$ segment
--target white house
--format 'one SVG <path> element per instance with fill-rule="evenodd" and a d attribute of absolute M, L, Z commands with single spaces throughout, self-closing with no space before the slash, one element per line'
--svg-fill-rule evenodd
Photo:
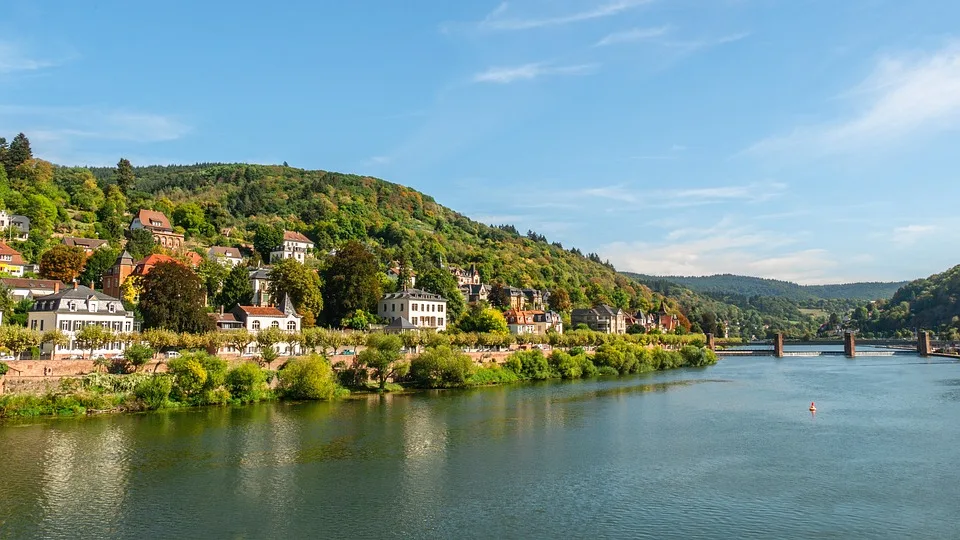
<path fill-rule="evenodd" d="M 73 247 L 81 247 L 88 256 L 93 254 L 94 251 L 101 249 L 108 248 L 109 244 L 107 240 L 84 238 L 66 236 L 62 238 L 62 244 Z"/>
<path fill-rule="evenodd" d="M 24 275 L 26 263 L 20 253 L 9 246 L 0 239 L 0 273 L 5 273 L 15 277 L 21 277 Z"/>
<path fill-rule="evenodd" d="M 29 238 L 30 220 L 28 217 L 20 215 L 9 215 L 5 210 L 0 210 L 0 230 L 6 230 L 3 239 L 24 241 Z"/>
<path fill-rule="evenodd" d="M 406 289 L 400 292 L 386 294 L 378 304 L 378 315 L 392 322 L 400 317 L 404 318 L 417 327 L 423 329 L 431 329 L 439 331 L 446 330 L 447 325 L 446 300 L 441 296 L 418 289 Z"/>
<path fill-rule="evenodd" d="M 293 231 L 284 231 L 283 240 L 282 244 L 270 253 L 270 261 L 293 258 L 302 263 L 305 262 L 307 253 L 314 248 L 314 243 L 301 233 Z"/>
<path fill-rule="evenodd" d="M 289 298 L 285 295 L 279 307 L 243 306 L 236 306 L 232 312 L 235 318 L 244 324 L 241 326 L 253 334 L 257 334 L 262 330 L 269 328 L 278 329 L 285 332 L 299 332 L 301 328 L 301 316 L 297 314 Z M 290 355 L 299 353 L 296 343 L 279 343 L 274 346 L 278 353 Z M 259 346 L 254 343 L 247 347 L 243 354 L 252 354 L 259 351 Z"/>
<path fill-rule="evenodd" d="M 271 300 L 269 292 L 270 274 L 270 268 L 257 268 L 249 270 L 249 279 L 253 292 L 253 296 L 251 302 L 254 307 L 262 307 L 271 305 Z"/>
<path fill-rule="evenodd" d="M 100 325 L 117 333 L 134 331 L 134 314 L 125 310 L 120 300 L 75 283 L 72 287 L 66 288 L 57 293 L 37 298 L 28 315 L 28 327 L 43 332 L 59 328 L 70 338 L 67 346 L 57 346 L 55 350 L 48 344 L 44 344 L 41 353 L 56 356 L 90 353 L 90 351 L 79 346 L 74 339 L 75 332 L 86 326 L 93 325 Z M 110 356 L 120 353 L 126 346 L 120 342 L 115 342 L 93 351 L 94 355 Z"/>
<path fill-rule="evenodd" d="M 213 246 L 207 251 L 208 258 L 222 265 L 231 267 L 231 268 L 243 262 L 243 258 L 238 248 L 234 247 L 229 247 Z"/>

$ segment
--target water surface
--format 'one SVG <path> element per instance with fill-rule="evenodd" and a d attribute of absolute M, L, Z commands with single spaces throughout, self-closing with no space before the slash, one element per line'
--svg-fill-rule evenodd
<path fill-rule="evenodd" d="M 960 365 L 939 359 L 897 356 L 862 358 L 726 358 L 718 366 L 622 378 L 380 397 L 332 404 L 283 404 L 6 423 L 0 426 L 0 537 L 21 538 L 410 538 L 852 538 L 957 537 L 960 488 Z M 806 410 L 810 401 L 818 402 L 815 417 Z"/>

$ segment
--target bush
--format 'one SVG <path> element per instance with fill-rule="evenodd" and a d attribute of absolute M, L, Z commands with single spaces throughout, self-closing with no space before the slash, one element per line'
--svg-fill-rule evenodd
<path fill-rule="evenodd" d="M 162 374 L 156 374 L 140 382 L 134 390 L 134 394 L 144 407 L 150 410 L 154 410 L 162 408 L 166 406 L 173 387 L 173 381 L 170 376 Z"/>
<path fill-rule="evenodd" d="M 519 381 L 517 374 L 512 370 L 503 368 L 493 362 L 492 364 L 475 369 L 472 373 L 468 381 L 468 385 L 473 386 L 477 386 L 514 383 Z"/>
<path fill-rule="evenodd" d="M 269 389 L 267 385 L 267 375 L 257 364 L 250 362 L 245 362 L 228 371 L 225 380 L 231 396 L 240 403 L 254 403 L 266 399 L 269 395 Z"/>
<path fill-rule="evenodd" d="M 598 376 L 619 376 L 619 371 L 609 366 L 603 366 L 598 369 Z"/>
<path fill-rule="evenodd" d="M 0 362 L 0 376 L 2 376 L 6 374 L 9 370 L 9 366 L 8 364 L 4 362 Z"/>
<path fill-rule="evenodd" d="M 208 375 L 202 364 L 202 360 L 197 353 L 189 353 L 177 358 L 172 359 L 167 362 L 168 371 L 174 378 L 172 396 L 174 400 L 186 403 L 193 403 L 199 400 L 207 382 Z"/>
<path fill-rule="evenodd" d="M 415 385 L 427 388 L 452 388 L 466 386 L 474 370 L 473 364 L 468 355 L 443 344 L 442 346 L 427 349 L 411 361 L 409 373 Z"/>
<path fill-rule="evenodd" d="M 124 354 L 126 358 L 134 368 L 135 370 L 149 361 L 153 357 L 155 353 L 153 349 L 146 345 L 137 343 L 129 346 L 125 349 Z"/>
<path fill-rule="evenodd" d="M 514 370 L 521 379 L 528 380 L 543 380 L 551 378 L 558 378 L 560 375 L 552 371 L 546 358 L 540 350 L 534 350 L 530 351 L 523 351 L 515 353 L 509 358 L 506 364 L 508 368 Z"/>
<path fill-rule="evenodd" d="M 279 388 L 281 393 L 285 398 L 311 400 L 330 400 L 337 396 L 341 391 L 337 384 L 332 368 L 324 357 L 315 354 L 305 357 L 296 358 L 288 362 L 279 372 Z"/>

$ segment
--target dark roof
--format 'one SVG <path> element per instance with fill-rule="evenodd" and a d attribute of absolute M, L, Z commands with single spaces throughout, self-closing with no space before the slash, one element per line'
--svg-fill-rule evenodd
<path fill-rule="evenodd" d="M 214 246 L 210 248 L 210 250 L 214 256 L 230 257 L 237 258 L 241 258 L 241 255 L 239 249 L 235 247 L 230 247 Z"/>
<path fill-rule="evenodd" d="M 53 289 L 58 288 L 62 288 L 63 284 L 58 280 L 49 280 L 25 278 L 2 278 L 0 281 L 1 282 L 8 287 L 15 288 L 28 288 L 32 289 L 41 288 L 48 288 Z"/>
<path fill-rule="evenodd" d="M 63 299 L 77 299 L 86 300 L 92 296 L 97 300 L 104 301 L 112 301 L 119 302 L 120 300 L 101 292 L 93 290 L 86 286 L 80 285 L 74 286 L 67 286 L 63 288 L 57 293 L 40 297 L 36 299 L 45 301 Z"/>
<path fill-rule="evenodd" d="M 404 317 L 401 316 L 396 318 L 388 324 L 385 328 L 393 330 L 416 330 L 419 328 L 413 324 Z"/>
<path fill-rule="evenodd" d="M 446 301 L 442 296 L 424 291 L 420 289 L 411 288 L 409 289 L 405 289 L 399 292 L 386 294 L 383 298 L 384 300 L 393 299 L 414 299 L 436 301 Z"/>
<path fill-rule="evenodd" d="M 489 286 L 481 283 L 482 284 L 465 284 L 460 286 L 460 288 L 468 291 L 472 295 L 477 295 L 481 293 L 484 289 L 489 290 Z"/>
<path fill-rule="evenodd" d="M 62 238 L 63 245 L 81 247 L 91 249 L 97 249 L 109 243 L 107 240 L 86 238 L 71 237 L 67 236 Z"/>
<path fill-rule="evenodd" d="M 249 276 L 251 279 L 264 280 L 269 280 L 270 268 L 257 268 L 249 271 Z"/>

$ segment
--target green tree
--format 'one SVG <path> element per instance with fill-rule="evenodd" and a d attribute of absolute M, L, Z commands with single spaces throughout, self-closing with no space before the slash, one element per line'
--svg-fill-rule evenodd
<path fill-rule="evenodd" d="M 296 358 L 288 362 L 278 373 L 279 382 L 278 389 L 283 396 L 290 399 L 313 400 L 331 400 L 339 393 L 335 375 L 329 363 L 323 358 L 318 355 L 313 354 L 308 356 Z"/>
<path fill-rule="evenodd" d="M 189 231 L 195 231 L 191 234 L 197 234 L 203 227 L 206 223 L 204 213 L 201 207 L 197 203 L 189 202 L 178 205 L 174 211 L 172 217 L 175 225 L 180 226 Z"/>
<path fill-rule="evenodd" d="M 131 255 L 136 260 L 142 259 L 153 252 L 157 245 L 152 233 L 146 229 L 136 229 L 129 232 L 129 238 L 125 248 Z"/>
<path fill-rule="evenodd" d="M 269 368 L 272 361 L 276 359 L 279 355 L 275 348 L 276 344 L 284 342 L 286 338 L 285 333 L 278 328 L 271 327 L 262 329 L 256 334 L 255 339 L 260 349 L 260 356 Z"/>
<path fill-rule="evenodd" d="M 125 348 L 124 356 L 134 367 L 137 370 L 148 362 L 154 355 L 155 351 L 147 345 L 136 343 Z"/>
<path fill-rule="evenodd" d="M 451 323 L 459 319 L 463 314 L 465 307 L 465 301 L 462 294 L 459 289 L 456 279 L 451 273 L 445 270 L 437 268 L 431 268 L 419 275 L 417 281 L 417 287 L 425 291 L 440 295 L 447 300 L 447 306 L 448 318 Z"/>
<path fill-rule="evenodd" d="M 74 334 L 74 338 L 78 346 L 82 348 L 90 351 L 89 357 L 92 357 L 93 353 L 96 349 L 102 349 L 108 344 L 116 340 L 116 336 L 110 329 L 103 327 L 98 324 L 90 324 L 80 329 Z"/>
<path fill-rule="evenodd" d="M 502 310 L 511 308 L 510 297 L 505 285 L 500 282 L 492 284 L 488 297 L 489 301 L 491 305 Z"/>
<path fill-rule="evenodd" d="M 465 332 L 500 334 L 507 334 L 509 331 L 506 320 L 501 312 L 493 308 L 485 308 L 479 305 L 474 305 L 469 308 L 466 313 L 460 320 L 458 324 L 459 329 Z"/>
<path fill-rule="evenodd" d="M 323 308 L 323 299 L 319 277 L 315 271 L 294 259 L 285 259 L 276 263 L 270 271 L 269 276 L 270 280 L 268 288 L 271 297 L 275 302 L 279 303 L 285 295 L 289 297 L 299 314 L 304 317 L 305 325 L 308 320 L 313 322 Z"/>
<path fill-rule="evenodd" d="M 6 170 L 7 175 L 13 177 L 13 171 L 20 165 L 29 160 L 33 157 L 29 139 L 21 132 L 13 138 L 5 154 L 3 164 Z"/>
<path fill-rule="evenodd" d="M 253 244 L 254 248 L 260 255 L 263 261 L 270 261 L 270 253 L 283 243 L 284 230 L 281 226 L 262 223 L 258 223 L 254 228 L 254 235 Z"/>
<path fill-rule="evenodd" d="M 115 176 L 117 185 L 123 194 L 128 194 L 133 187 L 136 181 L 136 179 L 133 168 L 130 161 L 125 158 L 121 158 L 117 165 Z"/>
<path fill-rule="evenodd" d="M 377 382 L 379 389 L 383 391 L 389 378 L 405 376 L 409 366 L 401 361 L 402 357 L 401 350 L 403 346 L 402 340 L 398 336 L 382 334 L 371 334 L 367 339 L 367 348 L 360 352 L 357 358 L 357 362 L 371 371 L 372 375 Z"/>
<path fill-rule="evenodd" d="M 332 256 L 324 273 L 323 293 L 324 303 L 324 320 L 331 325 L 338 324 L 341 320 L 356 310 L 372 310 L 382 295 L 382 287 L 379 276 L 379 266 L 375 257 L 359 242 L 349 241 Z"/>
<path fill-rule="evenodd" d="M 223 307 L 227 310 L 231 310 L 238 305 L 246 305 L 251 301 L 253 294 L 253 289 L 249 277 L 249 272 L 247 268 L 241 265 L 236 265 L 227 274 L 223 281 L 223 285 L 216 297 L 216 304 Z"/>
<path fill-rule="evenodd" d="M 572 307 L 572 303 L 569 294 L 565 288 L 560 288 L 558 287 L 551 292 L 548 302 L 550 309 L 559 313 L 564 313 L 570 311 Z"/>
<path fill-rule="evenodd" d="M 73 282 L 83 270 L 86 263 L 86 256 L 84 250 L 79 247 L 58 244 L 42 255 L 40 262 L 40 276 L 45 279 L 59 280 L 65 284 Z"/>
<path fill-rule="evenodd" d="M 37 331 L 20 326 L 8 325 L 0 326 L 0 347 L 7 349 L 16 354 L 19 361 L 21 353 L 33 347 L 38 347 L 42 342 L 42 335 Z"/>
<path fill-rule="evenodd" d="M 227 372 L 225 383 L 234 399 L 242 403 L 254 403 L 268 398 L 270 394 L 266 379 L 266 374 L 257 364 L 250 362 L 244 362 Z"/>
<path fill-rule="evenodd" d="M 474 370 L 473 363 L 467 355 L 448 346 L 444 345 L 427 349 L 411 361 L 410 368 L 410 376 L 418 386 L 429 388 L 452 388 L 465 386 Z"/>
<path fill-rule="evenodd" d="M 139 305 L 145 328 L 162 328 L 176 332 L 201 333 L 214 330 L 215 326 L 213 319 L 208 316 L 205 307 L 205 287 L 199 276 L 190 269 L 176 262 L 160 262 L 143 279 Z"/>
<path fill-rule="evenodd" d="M 197 268 L 197 272 L 204 284 L 207 293 L 207 297 L 215 301 L 218 297 L 229 271 L 225 266 L 215 261 L 205 257 Z"/>
<path fill-rule="evenodd" d="M 83 182 L 73 188 L 70 192 L 72 202 L 74 206 L 84 211 L 95 212 L 105 203 L 105 195 L 98 185 L 95 178 L 88 170 L 84 170 L 87 175 Z"/>
<path fill-rule="evenodd" d="M 114 264 L 120 253 L 116 250 L 104 247 L 96 250 L 87 258 L 82 272 L 79 276 L 79 282 L 85 284 L 94 283 L 96 288 L 102 288 L 102 277 Z"/>

